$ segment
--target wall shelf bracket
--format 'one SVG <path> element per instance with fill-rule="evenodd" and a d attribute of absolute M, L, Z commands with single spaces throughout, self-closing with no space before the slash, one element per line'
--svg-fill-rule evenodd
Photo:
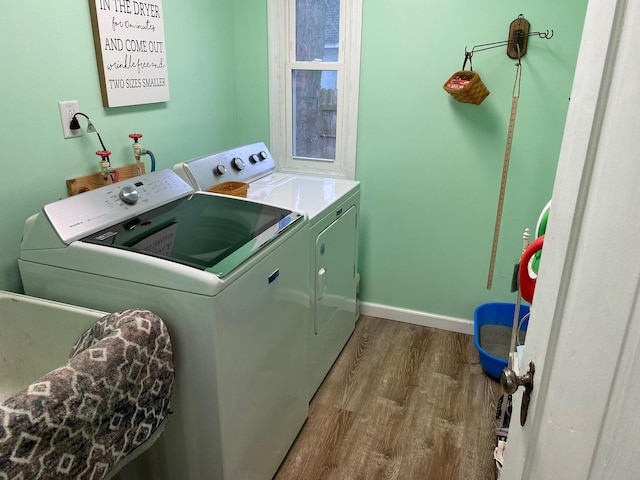
<path fill-rule="evenodd" d="M 507 45 L 507 55 L 514 60 L 522 57 L 526 54 L 528 40 L 528 36 L 530 29 L 530 22 L 526 20 L 521 13 L 515 20 L 511 22 L 509 29 L 509 33 Z"/>

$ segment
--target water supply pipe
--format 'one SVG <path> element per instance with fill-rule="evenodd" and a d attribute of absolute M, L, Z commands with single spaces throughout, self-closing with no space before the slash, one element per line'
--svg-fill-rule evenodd
<path fill-rule="evenodd" d="M 155 158 L 154 154 L 150 151 L 143 148 L 138 141 L 143 135 L 139 133 L 133 133 L 128 136 L 134 140 L 133 147 L 134 155 L 138 171 L 138 174 L 142 174 L 142 169 L 140 163 L 140 157 L 147 154 L 150 156 L 151 162 L 151 172 L 155 171 Z"/>
<path fill-rule="evenodd" d="M 112 168 L 110 164 L 109 156 L 111 155 L 111 152 L 107 150 L 103 150 L 99 151 L 96 151 L 96 155 L 102 157 L 99 163 L 104 185 L 108 185 L 110 178 L 112 183 L 116 183 L 119 179 L 119 175 L 118 171 Z"/>

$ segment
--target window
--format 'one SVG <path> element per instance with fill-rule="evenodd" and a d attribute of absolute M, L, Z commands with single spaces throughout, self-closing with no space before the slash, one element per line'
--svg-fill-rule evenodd
<path fill-rule="evenodd" d="M 307 172 L 354 178 L 355 168 L 362 0 L 269 0 L 268 6 L 271 151 L 282 170 L 296 172 Z"/>

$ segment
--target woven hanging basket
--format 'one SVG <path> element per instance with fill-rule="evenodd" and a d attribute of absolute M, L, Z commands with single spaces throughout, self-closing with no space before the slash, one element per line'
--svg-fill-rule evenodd
<path fill-rule="evenodd" d="M 467 52 L 463 65 L 462 70 L 455 73 L 444 83 L 443 87 L 456 101 L 463 103 L 469 103 L 477 105 L 481 104 L 484 99 L 489 95 L 489 91 L 482 81 L 478 73 L 472 70 L 471 61 L 471 54 Z M 465 70 L 467 60 L 469 60 L 470 66 L 470 70 Z"/>

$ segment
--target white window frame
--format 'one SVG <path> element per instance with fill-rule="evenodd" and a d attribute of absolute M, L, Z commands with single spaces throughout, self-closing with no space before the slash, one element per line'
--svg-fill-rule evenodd
<path fill-rule="evenodd" d="M 295 62 L 295 49 L 296 43 L 295 18 L 296 0 L 268 0 L 269 99 L 270 107 L 270 150 L 280 170 L 295 173 L 309 173 L 355 179 L 360 62 L 362 13 L 362 0 L 341 0 L 339 39 L 339 57 L 337 62 Z M 338 70 L 338 92 L 336 130 L 336 161 L 320 161 L 293 157 L 292 144 L 293 121 L 292 114 L 292 72 L 299 69 L 330 70 Z"/>

